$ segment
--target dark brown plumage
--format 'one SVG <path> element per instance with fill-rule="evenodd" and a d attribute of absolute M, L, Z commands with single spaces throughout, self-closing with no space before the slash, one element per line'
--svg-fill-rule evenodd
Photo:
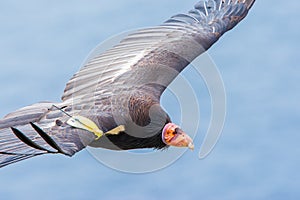
<path fill-rule="evenodd" d="M 167 114 L 160 106 L 160 97 L 164 90 L 189 63 L 215 43 L 224 33 L 232 28 L 245 17 L 255 0 L 207 0 L 198 2 L 194 9 L 185 14 L 175 15 L 160 26 L 139 30 L 127 36 L 117 45 L 103 53 L 92 56 L 80 71 L 76 73 L 68 83 L 64 92 L 61 103 L 39 103 L 21 109 L 8 115 L 0 121 L 0 167 L 38 155 L 50 153 L 61 153 L 71 156 L 87 146 L 98 147 L 118 150 L 142 148 L 152 148 L 161 149 L 171 145 L 179 146 L 190 145 L 182 143 L 183 131 L 173 124 Z M 68 120 L 76 115 L 85 117 L 93 121 L 104 133 L 122 125 L 126 128 L 117 135 L 108 134 L 95 141 L 95 134 L 89 131 L 71 126 Z"/>

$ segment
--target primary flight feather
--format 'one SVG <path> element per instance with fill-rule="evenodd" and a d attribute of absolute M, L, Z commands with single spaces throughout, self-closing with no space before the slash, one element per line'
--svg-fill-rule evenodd
<path fill-rule="evenodd" d="M 46 102 L 34 104 L 11 113 L 0 120 L 0 167 L 38 155 L 59 153 L 71 156 L 88 146 L 119 150 L 146 148 L 162 149 L 171 146 L 194 148 L 191 138 L 187 135 L 176 125 L 172 123 L 171 119 L 160 105 L 160 97 L 166 88 L 183 69 L 198 56 L 209 48 L 226 32 L 231 29 L 246 16 L 255 0 L 204 0 L 197 3 L 192 10 L 184 14 L 179 14 L 172 17 L 159 26 L 139 30 L 125 37 L 119 44 L 89 60 L 81 70 L 75 74 L 67 84 L 61 102 L 55 103 Z"/>

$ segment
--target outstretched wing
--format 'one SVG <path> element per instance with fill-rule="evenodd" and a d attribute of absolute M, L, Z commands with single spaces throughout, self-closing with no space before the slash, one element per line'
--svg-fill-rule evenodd
<path fill-rule="evenodd" d="M 66 116 L 59 110 L 53 108 L 53 103 L 38 103 L 33 105 L 25 107 L 10 114 L 0 120 L 0 168 L 13 163 L 32 157 L 45 154 L 62 154 L 71 156 L 85 147 L 89 143 L 95 139 L 95 137 L 92 133 L 78 129 L 73 129 L 60 121 L 66 121 Z"/>
<path fill-rule="evenodd" d="M 142 88 L 156 97 L 158 101 L 163 91 L 173 80 L 192 60 L 205 51 L 219 39 L 224 33 L 232 28 L 245 17 L 255 0 L 206 0 L 198 2 L 195 6 L 194 9 L 185 14 L 179 14 L 172 17 L 160 26 L 139 30 L 125 37 L 119 44 L 99 55 L 92 57 L 80 71 L 76 73 L 73 77 L 67 84 L 63 97 L 63 101 L 71 101 L 76 105 L 83 105 L 87 104 L 104 106 L 107 98 L 114 96 L 121 97 L 127 95 L 133 91 Z"/>
<path fill-rule="evenodd" d="M 161 95 L 164 90 L 181 71 L 195 58 L 206 50 L 221 37 L 224 33 L 232 28 L 245 17 L 255 0 L 205 0 L 198 3 L 195 8 L 186 14 L 175 15 L 160 26 L 139 30 L 129 35 L 114 47 L 99 55 L 94 56 L 68 83 L 62 98 L 64 102 L 62 105 L 67 105 L 66 111 L 71 114 L 79 113 L 84 116 L 88 116 L 94 122 L 100 121 L 102 130 L 107 131 L 113 128 L 118 124 L 112 124 L 111 116 L 112 108 L 117 109 L 118 114 L 126 106 L 117 104 L 121 102 L 129 103 L 120 99 L 130 97 L 130 94 L 142 95 L 146 98 L 156 99 L 153 103 L 158 103 Z M 95 135 L 87 131 L 72 128 L 65 123 L 68 117 L 58 110 L 51 110 L 52 103 L 40 103 L 22 109 L 11 114 L 0 120 L 0 167 L 31 157 L 48 153 L 60 153 L 71 155 L 80 150 L 95 139 Z M 116 99 L 116 106 L 113 104 Z M 141 90 L 146 92 L 141 94 Z"/>

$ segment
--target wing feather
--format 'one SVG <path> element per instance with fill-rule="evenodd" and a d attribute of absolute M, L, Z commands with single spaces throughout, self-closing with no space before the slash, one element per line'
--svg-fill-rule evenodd
<path fill-rule="evenodd" d="M 53 103 L 39 103 L 25 107 L 10 114 L 1 119 L 0 120 L 0 168 L 9 164 L 32 157 L 50 153 L 61 153 L 70 156 L 84 148 L 88 144 L 95 139 L 94 135 L 86 131 L 75 129 L 65 125 L 57 126 L 56 120 L 66 121 L 67 119 L 61 111 L 57 110 L 52 110 Z"/>
<path fill-rule="evenodd" d="M 115 46 L 102 53 L 93 54 L 81 70 L 75 74 L 67 84 L 62 98 L 64 102 L 59 105 L 68 107 L 64 110 L 70 114 L 80 114 L 88 117 L 99 125 L 103 131 L 107 131 L 118 125 L 112 115 L 113 109 L 122 115 L 122 109 L 127 107 L 121 103 L 129 103 L 121 100 L 130 97 L 131 92 L 141 95 L 140 87 L 148 91 L 144 97 L 155 96 L 153 102 L 158 104 L 161 93 L 186 66 L 195 58 L 206 50 L 218 40 L 224 33 L 232 28 L 245 17 L 255 0 L 205 0 L 197 3 L 193 9 L 187 13 L 175 15 L 159 26 L 139 30 L 128 35 Z M 67 117 L 61 111 L 52 109 L 52 103 L 39 103 L 19 110 L 8 115 L 0 120 L 0 167 L 35 156 L 53 152 L 62 153 L 70 156 L 79 151 L 96 139 L 92 133 L 82 130 L 74 129 L 66 124 Z"/>
<path fill-rule="evenodd" d="M 192 10 L 187 13 L 175 15 L 160 26 L 142 29 L 128 35 L 115 46 L 105 52 L 90 58 L 82 69 L 74 75 L 67 85 L 62 99 L 65 101 L 77 99 L 76 103 L 89 102 L 88 98 L 93 101 L 101 96 L 120 95 L 120 91 L 124 93 L 124 85 L 127 86 L 127 92 L 133 89 L 140 83 L 145 84 L 145 81 L 140 78 L 145 75 L 150 84 L 162 79 L 160 76 L 165 79 L 164 84 L 165 88 L 178 74 L 185 67 L 196 57 L 207 49 L 222 36 L 225 32 L 229 30 L 245 17 L 248 11 L 254 2 L 254 0 L 237 0 L 233 1 L 215 0 L 207 0 L 198 2 Z M 168 65 L 171 71 L 177 71 L 170 73 L 165 69 L 164 65 Z M 95 94 L 92 99 L 90 93 Z M 143 72 L 145 69 L 147 73 Z"/>

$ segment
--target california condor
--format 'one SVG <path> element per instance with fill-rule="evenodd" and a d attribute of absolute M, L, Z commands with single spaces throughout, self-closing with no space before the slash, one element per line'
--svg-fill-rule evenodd
<path fill-rule="evenodd" d="M 170 116 L 160 107 L 160 98 L 165 89 L 188 64 L 209 48 L 226 32 L 231 29 L 245 17 L 255 0 L 202 0 L 195 5 L 194 9 L 184 14 L 175 15 L 161 25 L 139 30 L 128 35 L 115 46 L 89 60 L 81 70 L 75 74 L 67 84 L 61 102 L 56 103 L 48 102 L 39 103 L 28 106 L 9 114 L 0 120 L 0 167 L 38 155 L 59 153 L 71 156 L 87 146 L 98 147 L 116 150 L 124 150 L 146 148 L 163 149 L 169 146 L 186 147 L 193 149 L 192 139 L 178 126 L 172 123 Z"/>

